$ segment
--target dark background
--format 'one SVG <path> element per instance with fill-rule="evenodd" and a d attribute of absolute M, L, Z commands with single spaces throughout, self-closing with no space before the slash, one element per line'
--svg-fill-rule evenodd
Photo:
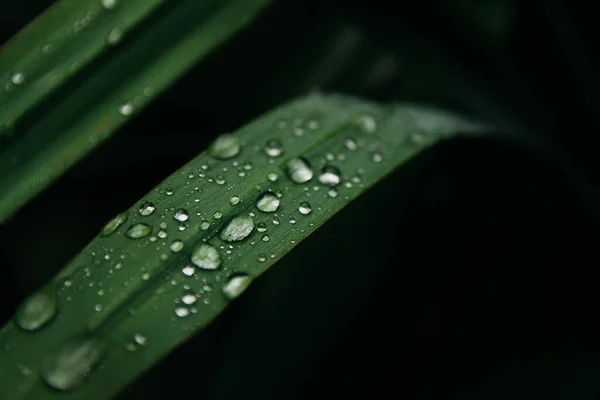
<path fill-rule="evenodd" d="M 54 274 L 93 237 L 107 219 L 136 201 L 170 173 L 204 149 L 215 136 L 238 127 L 276 105 L 313 89 L 358 95 L 376 101 L 418 101 L 488 120 L 509 131 L 522 131 L 553 149 L 552 153 L 520 148 L 504 141 L 454 140 L 421 155 L 344 209 L 259 280 L 213 324 L 164 360 L 122 394 L 121 399 L 203 398 L 207 399 L 348 397 L 426 399 L 600 399 L 600 359 L 596 281 L 598 232 L 596 151 L 600 148 L 598 78 L 600 49 L 593 33 L 597 24 L 593 6 L 582 1 L 424 0 L 400 3 L 376 0 L 279 0 L 246 30 L 235 36 L 105 144 L 83 160 L 0 229 L 1 301 L 0 322 L 6 321 L 24 297 Z M 5 41 L 53 1 L 2 0 L 0 7 L 0 41 Z"/>

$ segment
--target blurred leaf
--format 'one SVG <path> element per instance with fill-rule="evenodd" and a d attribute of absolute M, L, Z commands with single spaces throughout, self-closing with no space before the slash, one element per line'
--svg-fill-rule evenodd
<path fill-rule="evenodd" d="M 70 2 L 65 0 L 57 3 L 13 39 L 0 53 L 0 78 L 6 87 L 0 98 L 0 138 L 5 137 L 0 146 L 0 223 L 99 143 L 103 141 L 134 114 L 186 72 L 197 61 L 246 24 L 269 0 L 202 1 L 165 2 L 161 0 L 120 2 L 112 0 L 100 2 Z"/>

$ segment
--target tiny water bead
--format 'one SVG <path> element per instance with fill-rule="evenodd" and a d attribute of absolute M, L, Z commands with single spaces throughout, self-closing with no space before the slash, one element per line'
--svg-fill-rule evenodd
<path fill-rule="evenodd" d="M 148 216 L 152 214 L 155 210 L 155 206 L 150 202 L 144 202 L 140 205 L 139 212 L 142 216 Z"/>
<path fill-rule="evenodd" d="M 347 149 L 351 151 L 355 151 L 358 147 L 358 146 L 355 140 L 351 138 L 347 138 L 346 140 L 345 138 L 344 144 Z"/>
<path fill-rule="evenodd" d="M 369 115 L 363 115 L 358 119 L 357 124 L 360 130 L 365 133 L 371 134 L 376 132 L 377 128 L 377 123 L 375 119 L 371 116 Z"/>
<path fill-rule="evenodd" d="M 175 240 L 171 243 L 170 248 L 170 249 L 173 253 L 177 253 L 184 249 L 184 242 L 180 240 Z"/>
<path fill-rule="evenodd" d="M 264 234 L 261 238 L 261 239 L 263 242 L 267 242 L 271 239 L 270 238 L 267 234 Z"/>
<path fill-rule="evenodd" d="M 186 209 L 181 208 L 181 209 L 176 210 L 173 216 L 177 221 L 184 222 L 188 220 L 189 219 L 189 215 Z"/>
<path fill-rule="evenodd" d="M 230 199 L 230 204 L 233 206 L 239 204 L 240 200 L 240 197 L 236 196 L 232 196 Z"/>
<path fill-rule="evenodd" d="M 263 150 L 270 157 L 276 157 L 280 156 L 283 152 L 283 147 L 281 142 L 277 139 L 272 139 L 268 141 L 267 142 Z"/>
<path fill-rule="evenodd" d="M 132 225 L 127 231 L 125 235 L 130 238 L 133 239 L 139 239 L 148 236 L 151 232 L 152 228 L 148 225 L 143 223 L 139 223 Z"/>
<path fill-rule="evenodd" d="M 200 229 L 204 231 L 208 229 L 210 227 L 210 223 L 206 221 L 203 221 L 200 225 Z"/>
<path fill-rule="evenodd" d="M 376 152 L 371 155 L 371 160 L 375 163 L 381 163 L 383 159 L 382 153 Z"/>
<path fill-rule="evenodd" d="M 227 299 L 231 300 L 235 299 L 241 295 L 245 291 L 252 281 L 252 279 L 248 274 L 239 273 L 231 276 L 222 289 L 224 295 Z"/>
<path fill-rule="evenodd" d="M 133 105 L 130 103 L 125 103 L 121 105 L 120 105 L 118 109 L 119 113 L 124 116 L 128 116 L 132 114 L 134 110 Z"/>
<path fill-rule="evenodd" d="M 123 36 L 123 31 L 118 28 L 114 28 L 109 31 L 109 32 L 106 39 L 108 44 L 110 45 L 114 45 L 118 44 L 121 40 Z M 126 115 L 130 115 L 128 114 L 123 114 Z"/>
<path fill-rule="evenodd" d="M 11 78 L 11 82 L 16 85 L 20 85 L 20 84 L 24 83 L 25 79 L 25 75 L 22 73 L 20 72 L 16 72 L 18 73 L 14 73 Z"/>
<path fill-rule="evenodd" d="M 276 182 L 278 179 L 278 175 L 275 173 L 270 173 L 267 175 L 267 179 L 271 182 Z"/>
<path fill-rule="evenodd" d="M 184 275 L 190 277 L 188 276 L 193 276 L 195 273 L 195 269 L 193 266 L 189 265 L 186 266 L 181 269 L 183 270 L 181 270 Z"/>
<path fill-rule="evenodd" d="M 325 185 L 330 186 L 336 186 L 340 183 L 341 179 L 341 173 L 339 169 L 333 166 L 326 165 L 328 166 L 324 166 L 319 177 L 319 182 Z"/>
<path fill-rule="evenodd" d="M 168 236 L 167 232 L 163 230 L 159 230 L 157 234 L 158 237 L 162 239 L 164 239 L 168 237 Z"/>
<path fill-rule="evenodd" d="M 258 259 L 259 262 L 265 262 L 267 260 L 267 256 L 264 254 L 259 254 L 257 259 Z"/>
<path fill-rule="evenodd" d="M 111 10 L 115 8 L 118 4 L 118 0 L 101 0 L 101 3 L 104 8 L 108 10 Z"/>
<path fill-rule="evenodd" d="M 234 157 L 240 153 L 241 147 L 241 143 L 238 137 L 234 135 L 230 134 L 223 134 L 216 139 L 211 145 L 210 149 L 210 153 L 214 158 L 223 159 L 228 159 Z"/>
<path fill-rule="evenodd" d="M 106 224 L 102 230 L 101 235 L 103 236 L 107 236 L 111 234 L 120 226 L 126 221 L 128 217 L 126 213 L 121 213 L 116 216 Z"/>
<path fill-rule="evenodd" d="M 57 310 L 57 302 L 55 296 L 42 292 L 38 292 L 27 298 L 20 306 L 15 314 L 14 319 L 15 324 L 20 328 L 27 331 L 35 331 L 40 329 L 50 322 L 56 314 Z"/>
<path fill-rule="evenodd" d="M 106 344 L 101 340 L 93 338 L 86 338 L 84 339 L 78 339 L 68 343 L 55 353 L 50 355 L 44 360 L 41 371 L 41 376 L 44 382 L 51 387 L 57 390 L 64 391 L 72 389 L 83 383 L 92 373 L 98 365 L 105 353 L 107 348 Z"/>
<path fill-rule="evenodd" d="M 188 305 L 192 305 L 196 303 L 197 299 L 197 297 L 194 293 L 190 292 L 187 292 L 182 295 L 181 300 L 184 304 Z"/>
<path fill-rule="evenodd" d="M 134 340 L 138 345 L 143 346 L 147 343 L 147 338 L 143 335 L 138 333 L 134 335 Z"/>
<path fill-rule="evenodd" d="M 221 264 L 220 256 L 216 248 L 208 244 L 201 244 L 193 250 L 190 258 L 192 263 L 198 267 L 205 270 L 215 270 L 219 268 Z"/>
<path fill-rule="evenodd" d="M 226 181 L 224 177 L 220 175 L 217 175 L 215 179 L 215 183 L 219 185 L 222 185 L 226 183 Z"/>
<path fill-rule="evenodd" d="M 254 223 L 253 219 L 249 216 L 245 215 L 238 215 L 230 220 L 228 224 L 223 228 L 219 235 L 220 239 L 229 242 L 240 241 L 248 237 L 254 228 Z"/>
<path fill-rule="evenodd" d="M 165 190 L 165 194 L 168 196 L 170 196 L 174 194 L 174 190 L 171 188 L 166 188 Z"/>
<path fill-rule="evenodd" d="M 188 316 L 190 312 L 188 308 L 184 307 L 176 307 L 174 311 L 176 315 L 177 316 L 181 318 L 186 317 Z"/>
<path fill-rule="evenodd" d="M 286 164 L 286 172 L 288 176 L 293 182 L 301 184 L 307 182 L 311 180 L 313 176 L 313 171 L 308 161 L 301 157 L 297 157 L 289 160 Z"/>
<path fill-rule="evenodd" d="M 337 190 L 332 188 L 333 189 L 331 189 L 327 192 L 328 196 L 332 198 L 336 198 L 338 195 L 338 194 Z"/>
<path fill-rule="evenodd" d="M 257 230 L 260 232 L 265 232 L 267 229 L 267 227 L 265 223 L 263 222 L 259 222 L 257 225 Z"/>
<path fill-rule="evenodd" d="M 280 200 L 274 192 L 270 191 L 266 191 L 260 195 L 257 201 L 256 206 L 259 210 L 267 213 L 274 212 L 278 209 L 280 204 Z"/>
<path fill-rule="evenodd" d="M 311 213 L 312 209 L 311 205 L 307 202 L 306 201 L 302 201 L 299 205 L 298 210 L 302 215 L 307 215 Z"/>

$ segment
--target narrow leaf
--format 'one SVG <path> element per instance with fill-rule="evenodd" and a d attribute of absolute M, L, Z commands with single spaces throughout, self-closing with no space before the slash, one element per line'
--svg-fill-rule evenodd
<path fill-rule="evenodd" d="M 98 236 L 50 282 L 22 304 L 12 321 L 0 331 L 0 397 L 10 399 L 48 399 L 59 389 L 67 399 L 108 399 L 175 347 L 204 327 L 261 274 L 329 218 L 370 186 L 413 156 L 439 141 L 454 135 L 484 132 L 484 127 L 438 111 L 405 105 L 386 108 L 344 97 L 312 95 L 275 110 L 234 133 L 221 136 L 203 153 L 168 178 L 137 203 L 107 223 Z"/>
<path fill-rule="evenodd" d="M 4 87 L 0 94 L 0 223 L 88 152 L 107 138 L 134 114 L 186 72 L 196 62 L 246 24 L 267 4 L 270 0 L 184 1 L 142 0 L 121 1 L 117 0 L 75 1 L 61 0 L 28 26 L 0 51 L 0 82 Z"/>

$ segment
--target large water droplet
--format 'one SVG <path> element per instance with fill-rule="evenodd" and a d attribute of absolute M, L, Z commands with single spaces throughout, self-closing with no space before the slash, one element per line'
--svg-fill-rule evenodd
<path fill-rule="evenodd" d="M 155 210 L 155 206 L 150 202 L 146 202 L 148 201 L 144 202 L 140 205 L 139 212 L 142 216 L 147 216 L 152 214 Z"/>
<path fill-rule="evenodd" d="M 277 139 L 271 139 L 265 144 L 264 151 L 269 157 L 276 157 L 280 156 L 283 152 L 283 148 L 281 142 Z"/>
<path fill-rule="evenodd" d="M 319 177 L 319 182 L 323 184 L 331 187 L 336 186 L 340 183 L 341 179 L 341 173 L 339 169 L 333 166 L 324 166 Z"/>
<path fill-rule="evenodd" d="M 137 223 L 129 228 L 126 233 L 125 235 L 130 238 L 135 239 L 139 239 L 148 236 L 151 232 L 152 228 L 148 225 L 143 223 Z"/>
<path fill-rule="evenodd" d="M 253 219 L 249 216 L 245 215 L 238 215 L 230 220 L 228 224 L 221 230 L 219 237 L 223 240 L 229 242 L 240 241 L 246 238 L 251 233 L 254 228 L 254 223 Z"/>
<path fill-rule="evenodd" d="M 307 202 L 306 201 L 302 201 L 299 205 L 299 207 L 298 209 L 301 214 L 305 215 L 309 214 L 312 210 L 312 209 L 311 205 Z"/>
<path fill-rule="evenodd" d="M 286 164 L 286 172 L 288 176 L 293 182 L 298 183 L 303 183 L 307 182 L 311 180 L 313 176 L 313 171 L 310 165 L 306 159 L 299 157 L 288 160 Z"/>
<path fill-rule="evenodd" d="M 227 299 L 232 300 L 240 296 L 252 282 L 252 278 L 246 274 L 241 273 L 239 274 L 232 275 L 224 286 L 222 290 L 224 295 Z"/>
<path fill-rule="evenodd" d="M 268 191 L 261 194 L 257 200 L 256 207 L 260 210 L 264 212 L 273 212 L 277 210 L 280 204 L 280 200 L 275 193 L 271 192 L 272 191 Z"/>
<path fill-rule="evenodd" d="M 38 292 L 27 298 L 20 306 L 15 314 L 14 321 L 16 325 L 22 329 L 29 331 L 34 331 L 40 329 L 52 320 L 56 313 L 57 309 L 57 302 L 55 296 L 42 292 Z"/>
<path fill-rule="evenodd" d="M 220 267 L 221 261 L 218 251 L 212 246 L 208 244 L 201 244 L 194 249 L 191 255 L 191 259 L 192 263 L 202 269 L 209 270 L 215 270 Z"/>
<path fill-rule="evenodd" d="M 175 212 L 173 216 L 175 219 L 181 222 L 184 222 L 188 220 L 189 219 L 189 215 L 186 209 L 181 208 L 176 211 Z"/>
<path fill-rule="evenodd" d="M 81 339 L 70 342 L 57 352 L 47 357 L 42 366 L 41 377 L 51 387 L 58 390 L 67 390 L 72 389 L 85 381 L 94 370 L 101 360 L 107 348 L 104 342 L 97 339 L 90 338 L 86 339 Z"/>
<path fill-rule="evenodd" d="M 223 134 L 216 139 L 212 144 L 210 148 L 210 154 L 214 157 L 220 159 L 227 159 L 231 158 L 235 156 L 240 152 L 241 148 L 241 143 L 238 137 L 234 135 L 228 134 Z"/>
<path fill-rule="evenodd" d="M 128 219 L 127 213 L 121 213 L 116 216 L 105 225 L 101 232 L 101 236 L 106 236 L 111 234 Z"/>

